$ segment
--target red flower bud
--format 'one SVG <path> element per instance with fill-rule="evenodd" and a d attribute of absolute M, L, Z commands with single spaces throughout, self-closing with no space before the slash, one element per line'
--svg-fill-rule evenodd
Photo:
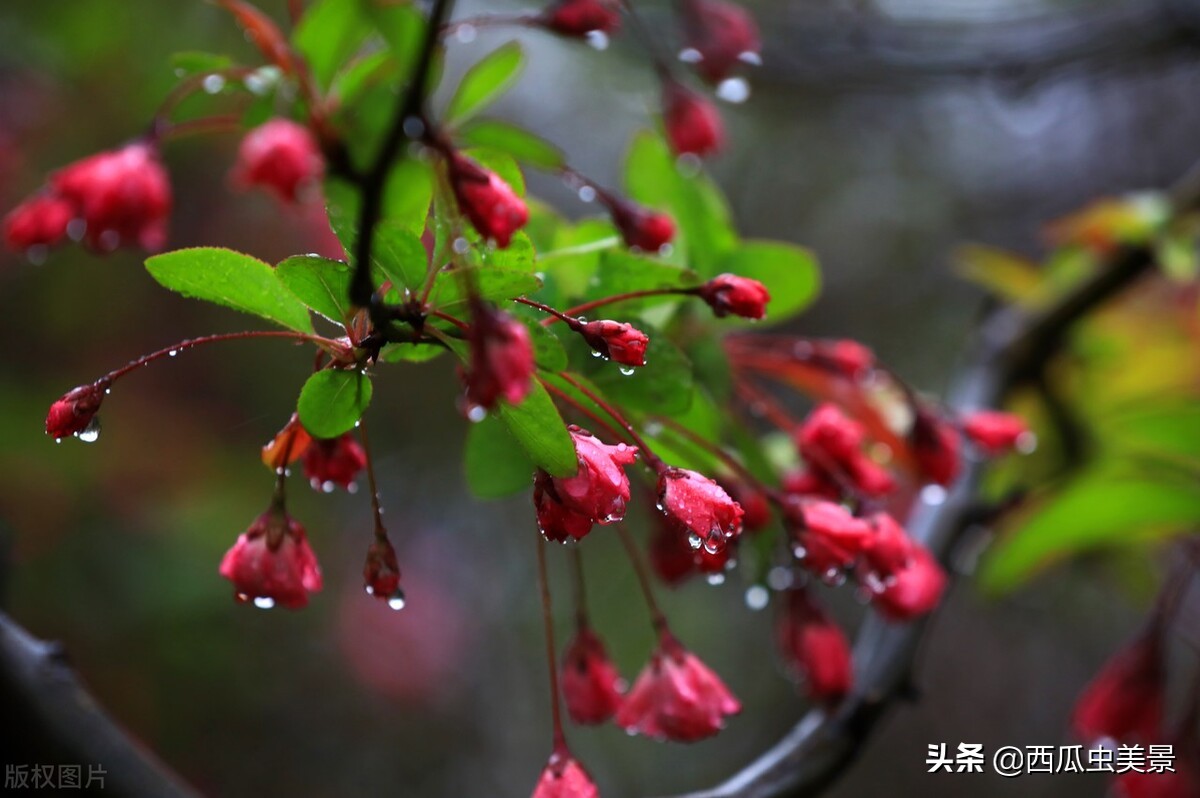
<path fill-rule="evenodd" d="M 692 154 L 702 158 L 713 154 L 723 147 L 725 135 L 719 112 L 712 103 L 672 79 L 664 83 L 663 94 L 664 122 L 666 137 L 671 149 L 677 155 Z"/>
<path fill-rule="evenodd" d="M 721 552 L 728 540 L 741 534 L 743 510 L 716 482 L 694 471 L 671 468 L 660 474 L 658 482 L 659 505 L 663 512 L 674 519 L 699 539 L 704 547 L 712 553 Z"/>
<path fill-rule="evenodd" d="M 926 478 L 939 485 L 948 486 L 957 478 L 961 465 L 961 438 L 956 430 L 926 410 L 921 409 L 917 413 L 910 435 L 910 441 L 917 464 L 921 472 Z"/>
<path fill-rule="evenodd" d="M 796 539 L 796 556 L 806 568 L 828 580 L 836 579 L 841 569 L 851 566 L 868 544 L 872 531 L 867 522 L 853 516 L 840 505 L 825 501 L 793 502 L 788 505 L 785 517 Z"/>
<path fill-rule="evenodd" d="M 689 545 L 687 529 L 669 516 L 658 516 L 660 522 L 656 524 L 649 543 L 649 561 L 656 575 L 666 584 L 673 587 L 683 582 L 696 571 L 695 556 L 697 552 Z"/>
<path fill-rule="evenodd" d="M 706 81 L 715 84 L 729 76 L 739 62 L 759 64 L 761 44 L 758 28 L 754 20 L 746 10 L 736 5 L 718 0 L 692 0 L 683 6 L 683 17 L 687 47 L 694 52 L 689 54 L 695 59 L 695 68 Z"/>
<path fill-rule="evenodd" d="M 763 284 L 755 280 L 730 274 L 722 274 L 710 280 L 697 290 L 697 295 L 710 306 L 717 317 L 732 315 L 750 319 L 761 319 L 765 316 L 766 306 L 770 299 L 769 292 Z"/>
<path fill-rule="evenodd" d="M 535 478 L 534 501 L 542 533 L 550 540 L 565 541 L 569 536 L 579 540 L 588 533 L 595 522 L 604 525 L 623 519 L 631 488 L 623 468 L 636 460 L 638 449 L 626 444 L 607 445 L 586 431 L 572 426 L 570 431 L 580 466 L 574 476 L 557 479 L 540 470 Z"/>
<path fill-rule="evenodd" d="M 376 598 L 390 603 L 398 601 L 403 607 L 403 598 L 399 590 L 401 576 L 397 558 L 393 547 L 386 538 L 376 540 L 370 545 L 364 565 L 363 575 L 365 591 Z"/>
<path fill-rule="evenodd" d="M 599 798 L 599 791 L 584 768 L 568 752 L 554 754 L 544 769 L 531 798 Z"/>
<path fill-rule="evenodd" d="M 448 161 L 450 183 L 461 209 L 481 236 L 495 240 L 500 247 L 507 247 L 515 231 L 525 225 L 528 220 L 528 211 L 524 202 L 505 181 L 496 174 L 483 168 L 462 154 L 454 153 Z"/>
<path fill-rule="evenodd" d="M 986 455 L 998 455 L 1015 448 L 1023 437 L 1030 433 L 1023 419 L 1013 414 L 994 411 L 980 411 L 968 415 L 963 422 L 963 431 L 969 440 Z"/>
<path fill-rule="evenodd" d="M 598 320 L 584 324 L 579 331 L 591 348 L 605 358 L 627 367 L 640 367 L 645 365 L 645 351 L 650 339 L 642 332 L 629 324 L 610 320 Z"/>
<path fill-rule="evenodd" d="M 53 194 L 43 193 L 27 199 L 11 211 L 4 219 L 4 234 L 6 247 L 15 252 L 24 252 L 35 247 L 50 247 L 61 241 L 66 234 L 68 225 L 76 213 L 71 203 Z"/>
<path fill-rule="evenodd" d="M 288 119 L 274 118 L 250 131 L 242 140 L 238 152 L 238 161 L 231 176 L 236 185 L 246 188 L 259 186 L 275 192 L 284 202 L 297 202 L 305 192 L 316 188 L 323 174 L 324 162 L 315 138 L 307 128 Z"/>
<path fill-rule="evenodd" d="M 1182 759 L 1174 762 L 1174 770 L 1160 772 L 1131 770 L 1115 777 L 1112 781 L 1112 794 L 1114 798 L 1194 798 L 1200 794 L 1200 780 L 1193 768 L 1187 764 L 1187 760 Z"/>
<path fill-rule="evenodd" d="M 862 551 L 863 562 L 861 572 L 862 581 L 872 592 L 879 592 L 892 582 L 898 573 L 910 565 L 915 545 L 901 525 L 887 513 L 876 513 L 868 520 L 874 534 L 868 536 Z"/>
<path fill-rule="evenodd" d="M 136 245 L 151 251 L 162 248 L 166 238 L 166 221 L 172 202 L 169 180 L 153 145 L 136 141 L 120 149 L 97 154 L 68 165 L 51 177 L 51 186 L 55 192 L 70 203 L 86 223 L 84 238 L 90 247 L 104 253 L 123 245 Z"/>
<path fill-rule="evenodd" d="M 308 544 L 303 526 L 281 509 L 269 509 L 256 519 L 227 552 L 220 565 L 219 573 L 233 583 L 238 602 L 254 601 L 257 606 L 267 609 L 277 604 L 293 609 L 304 607 L 308 602 L 308 594 L 322 589 L 322 578 L 316 558 Z"/>
<path fill-rule="evenodd" d="M 1156 633 L 1151 630 L 1141 634 L 1129 645 L 1116 653 L 1086 687 L 1076 703 L 1071 722 L 1072 728 L 1081 739 L 1089 743 L 1104 738 L 1122 741 L 1137 737 L 1147 740 L 1155 738 L 1160 732 L 1164 707 L 1165 671 L 1162 648 Z"/>
<path fill-rule="evenodd" d="M 336 485 L 350 491 L 357 476 L 366 465 L 366 452 L 350 432 L 333 439 L 316 439 L 309 445 L 304 458 L 304 472 L 314 490 L 330 492 Z"/>
<path fill-rule="evenodd" d="M 770 504 L 766 495 L 761 491 L 738 480 L 725 480 L 721 482 L 731 497 L 743 508 L 743 527 L 746 532 L 755 532 L 764 528 L 771 522 L 771 515 Z"/>
<path fill-rule="evenodd" d="M 834 404 L 825 403 L 814 409 L 796 432 L 796 440 L 801 456 L 817 465 L 840 465 L 859 457 L 865 434 L 863 426 L 848 417 Z"/>
<path fill-rule="evenodd" d="M 806 681 L 809 697 L 815 702 L 837 702 L 850 691 L 853 680 L 853 670 L 850 646 L 844 633 L 805 589 L 791 589 L 786 592 L 783 610 L 777 625 L 777 641 L 785 661 L 798 677 Z"/>
<path fill-rule="evenodd" d="M 75 387 L 51 405 L 46 420 L 46 433 L 57 440 L 74 435 L 78 435 L 94 428 L 98 421 L 96 417 L 108 389 L 108 383 L 102 380 L 91 384 Z"/>
<path fill-rule="evenodd" d="M 881 615 L 893 621 L 907 621 L 928 613 L 936 607 L 940 601 L 946 582 L 946 575 L 938 563 L 926 548 L 913 541 L 908 565 L 895 573 L 893 581 L 874 596 L 873 603 Z"/>
<path fill-rule="evenodd" d="M 621 20 L 617 3 L 612 0 L 560 0 L 545 8 L 538 18 L 538 23 L 543 27 L 563 36 L 585 38 L 589 33 L 596 32 L 612 35 L 619 29 Z"/>
<path fill-rule="evenodd" d="M 469 404 L 468 414 L 475 419 L 476 407 L 491 411 L 501 398 L 513 405 L 520 403 L 528 393 L 535 368 L 533 350 L 528 328 L 508 314 L 480 303 L 475 307 L 473 321 L 467 336 L 471 349 L 471 368 L 465 376 L 467 400 Z"/>
<path fill-rule="evenodd" d="M 569 715 L 578 724 L 600 724 L 613 716 L 621 702 L 622 681 L 617 670 L 608 657 L 602 641 L 589 627 L 583 625 L 566 648 L 561 669 L 562 687 Z"/>
<path fill-rule="evenodd" d="M 782 486 L 785 493 L 799 497 L 820 498 L 836 502 L 841 498 L 841 491 L 839 485 L 825 472 L 819 469 L 808 468 L 793 471 L 784 475 Z"/>
<path fill-rule="evenodd" d="M 725 717 L 741 712 L 741 705 L 717 675 L 670 636 L 664 635 L 662 642 L 640 674 L 616 715 L 616 724 L 629 732 L 680 742 L 693 742 L 712 736 L 723 728 Z"/>
<path fill-rule="evenodd" d="M 632 202 L 610 197 L 607 202 L 613 220 L 627 246 L 639 249 L 648 253 L 657 253 L 674 238 L 675 230 L 675 223 L 670 215 L 645 208 Z"/>
<path fill-rule="evenodd" d="M 850 340 L 838 340 L 819 344 L 817 350 L 817 356 L 825 362 L 848 378 L 853 379 L 857 378 L 867 371 L 874 367 L 875 359 L 873 352 L 868 348 L 857 342 Z"/>

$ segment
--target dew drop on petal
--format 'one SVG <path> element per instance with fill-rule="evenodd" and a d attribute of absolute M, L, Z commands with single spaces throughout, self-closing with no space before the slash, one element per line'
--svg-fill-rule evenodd
<path fill-rule="evenodd" d="M 722 81 L 718 86 L 716 90 L 716 96 L 720 99 L 729 103 L 738 104 L 745 102 L 750 96 L 750 87 L 748 82 L 744 78 L 734 77 Z"/>
<path fill-rule="evenodd" d="M 482 405 L 472 405 L 467 411 L 467 419 L 473 423 L 478 423 L 484 420 L 487 416 L 487 411 Z"/>
<path fill-rule="evenodd" d="M 98 416 L 94 416 L 89 422 L 87 426 L 81 431 L 77 435 L 80 440 L 86 443 L 93 443 L 97 441 L 100 436 L 101 428 L 100 421 Z"/>
<path fill-rule="evenodd" d="M 746 590 L 745 597 L 745 602 L 748 608 L 755 611 L 759 611 L 763 609 L 767 606 L 770 596 L 769 592 L 763 585 L 753 585 Z"/>
<path fill-rule="evenodd" d="M 700 535 L 694 532 L 689 532 L 688 539 L 689 546 L 694 550 L 698 550 L 704 543 L 704 542 Z"/>
<path fill-rule="evenodd" d="M 253 598 L 254 607 L 265 610 L 274 608 L 276 602 L 273 598 L 262 596 Z"/>

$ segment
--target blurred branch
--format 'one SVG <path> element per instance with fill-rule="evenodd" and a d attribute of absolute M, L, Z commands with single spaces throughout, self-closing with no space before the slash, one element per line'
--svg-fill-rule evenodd
<path fill-rule="evenodd" d="M 855 644 L 856 684 L 854 693 L 833 710 L 811 709 L 783 739 L 723 784 L 676 798 L 793 798 L 816 795 L 838 778 L 860 753 L 871 734 L 896 701 L 913 695 L 912 676 L 917 652 L 931 621 L 929 617 L 904 625 L 890 624 L 872 612 L 865 620 Z M 1074 324 L 1149 272 L 1155 261 L 1151 248 L 1141 246 L 1120 248 L 1092 275 L 1049 308 L 1034 315 L 1009 306 L 995 311 L 981 323 L 972 350 L 947 395 L 947 404 L 957 412 L 999 406 L 1012 388 L 1040 377 L 1046 364 L 1057 353 Z M 907 524 L 911 536 L 926 545 L 945 567 L 958 561 L 959 544 L 978 517 L 978 492 L 983 470 L 982 462 L 971 461 L 941 504 L 918 503 Z M 1200 208 L 1200 163 L 1172 189 L 1171 200 L 1176 216 Z"/>
<path fill-rule="evenodd" d="M 766 52 L 766 61 L 781 77 L 820 81 L 865 79 L 892 80 L 919 77 L 1025 76 L 1089 61 L 1108 62 L 1158 54 L 1173 48 L 1200 48 L 1200 4 L 1195 0 L 1108 0 L 1102 3 L 1070 3 L 1024 2 L 952 16 L 932 5 L 925 19 L 887 17 L 868 4 L 786 4 L 768 20 L 776 40 L 788 46 Z"/>
<path fill-rule="evenodd" d="M 65 764 L 96 765 L 104 769 L 104 786 L 119 795 L 173 798 L 198 795 L 122 729 L 104 712 L 75 676 L 60 645 L 35 638 L 0 612 L 0 704 L 4 707 L 6 724 L 10 734 L 20 730 L 20 739 L 6 740 L 3 746 L 6 762 L 13 763 L 11 757 L 24 754 L 34 758 L 25 764 L 48 764 L 48 760 Z"/>

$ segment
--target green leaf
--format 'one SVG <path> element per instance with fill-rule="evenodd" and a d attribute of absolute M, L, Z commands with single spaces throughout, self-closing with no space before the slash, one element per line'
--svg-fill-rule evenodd
<path fill-rule="evenodd" d="M 719 273 L 719 264 L 724 255 L 736 245 L 738 238 L 733 228 L 729 208 L 718 188 L 700 171 L 683 173 L 665 142 L 656 134 L 645 132 L 635 138 L 627 158 L 625 176 L 627 189 L 632 198 L 643 204 L 669 212 L 677 223 L 677 230 L 671 262 L 685 264 L 696 270 L 703 277 L 711 277 Z"/>
<path fill-rule="evenodd" d="M 359 47 L 370 32 L 370 25 L 361 13 L 357 3 L 346 0 L 318 0 L 307 7 L 292 37 L 297 50 L 303 55 L 319 85 L 325 87 L 329 85 L 334 75 Z"/>
<path fill-rule="evenodd" d="M 353 271 L 349 265 L 343 262 L 314 255 L 301 255 L 288 258 L 276 266 L 275 274 L 284 286 L 312 310 L 337 323 L 345 323 L 352 317 L 354 312 L 349 301 L 350 284 Z"/>
<path fill-rule="evenodd" d="M 1155 479 L 1112 466 L 1105 468 L 1095 468 L 1079 477 L 1026 518 L 1020 527 L 1003 536 L 985 561 L 980 574 L 981 585 L 987 590 L 998 592 L 1012 589 L 1049 564 L 1084 550 L 1127 545 L 1193 526 L 1200 521 L 1200 490 L 1193 481 Z"/>
<path fill-rule="evenodd" d="M 561 341 L 551 328 L 541 325 L 537 319 L 525 317 L 519 319 L 528 327 L 534 352 L 534 359 L 537 366 L 551 372 L 559 372 L 565 370 L 568 365 L 568 357 L 565 349 Z"/>
<path fill-rule="evenodd" d="M 475 147 L 461 151 L 484 168 L 494 172 L 503 180 L 510 185 L 517 195 L 524 196 L 526 191 L 523 173 L 513 156 L 505 152 L 488 147 Z"/>
<path fill-rule="evenodd" d="M 428 162 L 405 157 L 394 165 L 384 186 L 382 219 L 399 225 L 418 235 L 424 231 L 433 194 L 433 172 Z"/>
<path fill-rule="evenodd" d="M 353 104 L 367 87 L 373 84 L 384 82 L 396 82 L 399 76 L 400 64 L 389 51 L 380 51 L 355 60 L 335 76 L 331 85 L 330 94 L 336 97 L 340 104 Z"/>
<path fill-rule="evenodd" d="M 530 394 L 517 406 L 501 402 L 499 414 L 511 435 L 536 466 L 541 467 L 552 475 L 563 477 L 574 475 L 578 469 L 578 461 L 573 442 L 557 409 L 544 387 L 536 379 L 532 382 Z"/>
<path fill-rule="evenodd" d="M 416 60 L 419 55 L 426 25 L 425 16 L 411 3 L 386 3 L 375 0 L 359 0 L 360 11 L 373 23 L 401 65 L 401 74 L 407 76 L 413 69 Z"/>
<path fill-rule="evenodd" d="M 430 306 L 443 309 L 468 302 L 468 295 L 464 278 L 468 273 L 474 276 L 474 281 L 480 298 L 491 301 L 501 301 L 534 292 L 541 287 L 541 282 L 535 275 L 514 269 L 494 268 L 481 269 L 475 268 L 442 270 L 436 277 L 430 296 Z"/>
<path fill-rule="evenodd" d="M 360 419 L 370 401 L 372 393 L 372 384 L 369 378 L 357 370 L 336 370 L 326 369 L 315 373 L 307 380 L 300 393 L 297 408 L 300 420 L 307 431 L 315 437 L 327 439 L 336 437 L 351 430 Z"/>
<path fill-rule="evenodd" d="M 421 343 L 416 344 L 404 343 L 389 344 L 381 350 L 381 360 L 388 362 L 427 362 L 449 351 L 440 345 Z"/>
<path fill-rule="evenodd" d="M 479 120 L 471 123 L 460 131 L 458 138 L 465 145 L 475 147 L 486 147 L 506 153 L 519 161 L 523 161 L 540 169 L 547 170 L 559 169 L 565 165 L 565 156 L 559 148 L 538 136 L 517 126 L 504 122 L 493 120 Z"/>
<path fill-rule="evenodd" d="M 596 275 L 598 279 L 588 288 L 587 299 L 598 298 L 645 290 L 679 288 L 693 285 L 697 282 L 695 272 L 620 250 L 607 250 L 600 253 L 600 265 Z M 677 297 L 666 296 L 626 301 L 619 308 L 642 307 L 648 302 L 676 301 Z"/>
<path fill-rule="evenodd" d="M 372 252 L 373 263 L 394 286 L 407 288 L 411 291 L 418 291 L 424 283 L 428 268 L 428 255 L 419 237 L 402 226 L 389 222 L 378 225 L 376 231 L 376 237 Z"/>
<path fill-rule="evenodd" d="M 229 249 L 203 247 L 179 250 L 149 257 L 145 263 L 150 275 L 163 286 L 182 295 L 215 303 L 264 318 L 287 328 L 303 332 L 312 332 L 311 320 L 306 306 L 282 285 L 270 265 L 253 257 Z"/>
<path fill-rule="evenodd" d="M 233 60 L 227 55 L 197 51 L 175 52 L 170 58 L 170 63 L 177 76 L 182 77 L 193 75 L 213 73 L 233 66 Z"/>
<path fill-rule="evenodd" d="M 648 328 L 644 330 L 649 338 L 645 359 L 647 364 L 627 375 L 614 364 L 603 362 L 597 372 L 590 375 L 595 384 L 619 405 L 644 412 L 662 415 L 687 412 L 694 398 L 692 365 L 685 354 L 660 331 Z"/>
<path fill-rule="evenodd" d="M 510 433 L 506 424 L 497 418 L 489 417 L 469 427 L 464 456 L 464 466 L 468 486 L 477 497 L 485 499 L 501 498 L 529 489 L 536 466 Z"/>
<path fill-rule="evenodd" d="M 520 43 L 510 42 L 497 49 L 474 65 L 464 76 L 448 105 L 444 119 L 447 125 L 456 125 L 465 121 L 493 102 L 516 81 L 524 64 L 524 57 Z"/>
<path fill-rule="evenodd" d="M 820 277 L 815 258 L 809 250 L 791 244 L 767 241 L 746 241 L 722 260 L 720 270 L 761 281 L 767 288 L 771 298 L 767 306 L 766 322 L 777 323 L 791 318 L 808 306 L 818 294 Z"/>

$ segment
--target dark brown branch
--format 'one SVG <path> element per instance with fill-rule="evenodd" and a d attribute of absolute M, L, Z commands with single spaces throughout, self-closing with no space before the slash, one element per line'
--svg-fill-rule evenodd
<path fill-rule="evenodd" d="M 34 756 L 27 762 L 5 760 L 14 764 L 78 764 L 86 775 L 89 765 L 104 769 L 104 787 L 116 795 L 172 798 L 199 795 L 153 757 L 149 751 L 136 742 L 105 713 L 78 680 L 60 645 L 33 637 L 4 614 L 0 613 L 0 706 L 4 706 L 5 720 L 10 734 L 20 729 L 20 740 L 6 740 L 2 747 L 7 757 Z"/>
<path fill-rule="evenodd" d="M 782 740 L 724 783 L 709 790 L 688 793 L 677 798 L 794 798 L 817 795 L 852 763 L 889 709 L 899 700 L 911 695 L 916 654 L 930 622 L 928 618 L 905 625 L 890 624 L 872 613 L 865 620 L 855 644 L 856 691 L 833 711 L 812 709 Z M 990 315 L 980 327 L 973 351 L 947 396 L 947 405 L 958 412 L 998 406 L 1016 385 L 1038 377 L 1076 322 L 1146 274 L 1154 263 L 1153 251 L 1146 247 L 1125 247 L 1114 254 L 1098 271 L 1041 314 L 1027 315 L 1014 308 L 1003 308 Z M 977 492 L 983 468 L 980 462 L 969 462 L 941 505 L 919 502 L 906 526 L 912 536 L 926 545 L 945 566 L 956 561 L 956 548 L 978 516 Z M 1177 215 L 1200 207 L 1200 166 L 1196 167 L 1172 190 L 1171 201 Z"/>

